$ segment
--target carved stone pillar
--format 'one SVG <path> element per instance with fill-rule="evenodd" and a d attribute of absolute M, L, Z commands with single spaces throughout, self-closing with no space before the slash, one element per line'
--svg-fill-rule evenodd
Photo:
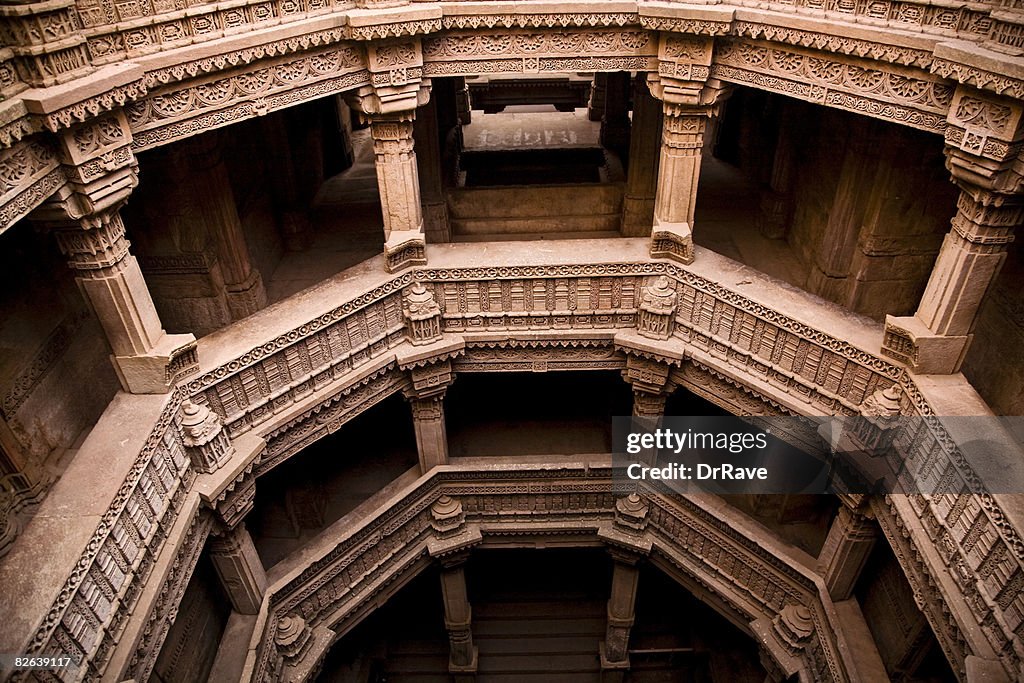
<path fill-rule="evenodd" d="M 165 393 L 178 378 L 195 370 L 197 363 L 195 339 L 191 334 L 167 334 L 163 328 L 137 261 L 130 252 L 123 222 L 115 206 L 99 213 L 81 217 L 76 228 L 61 228 L 56 231 L 57 240 L 75 274 L 80 288 L 87 298 L 103 328 L 112 351 L 112 361 L 124 390 L 133 393 Z"/>
<path fill-rule="evenodd" d="M 651 251 L 651 256 L 670 258 L 687 264 L 692 263 L 694 256 L 692 234 L 704 135 L 709 117 L 716 115 L 722 89 L 718 81 L 708 81 L 713 44 L 712 39 L 663 34 L 659 47 L 659 73 L 648 75 L 651 91 L 663 104 L 663 121 Z"/>
<path fill-rule="evenodd" d="M 444 397 L 447 389 L 455 379 L 450 362 L 444 361 L 421 367 L 413 367 L 410 371 L 412 386 L 404 392 L 412 412 L 421 472 L 425 473 L 436 466 L 446 464 L 448 460 L 448 447 L 445 422 L 444 405 Z"/>
<path fill-rule="evenodd" d="M 627 237 L 647 236 L 651 234 L 654 217 L 654 207 L 657 188 L 662 120 L 662 105 L 650 94 L 645 75 L 641 72 L 634 81 L 632 131 L 630 138 L 629 158 L 623 203 L 622 234 Z"/>
<path fill-rule="evenodd" d="M 887 316 L 882 353 L 907 363 L 920 374 L 945 374 L 958 372 L 967 351 L 980 307 L 1005 258 L 1007 244 L 1013 240 L 1013 229 L 1024 220 L 1024 184 L 1017 169 L 1015 148 L 1024 138 L 1024 108 L 1018 102 L 960 86 L 951 105 L 946 135 L 947 166 L 961 192 L 951 230 L 946 236 L 915 315 L 910 317 Z"/>
<path fill-rule="evenodd" d="M 386 269 L 390 272 L 426 263 L 425 241 L 419 177 L 413 135 L 416 108 L 428 102 L 431 82 L 422 78 L 423 68 L 422 50 L 419 38 L 406 38 L 400 40 L 372 43 L 367 46 L 368 65 L 374 85 L 361 88 L 346 99 L 370 124 L 384 225 Z"/>
<path fill-rule="evenodd" d="M 478 651 L 473 642 L 471 626 L 472 620 L 472 612 L 467 593 L 464 566 L 465 555 L 445 559 L 440 575 L 446 628 L 448 632 L 450 647 L 449 671 L 457 683 L 469 683 L 475 680 L 478 661 Z"/>
<path fill-rule="evenodd" d="M 633 393 L 633 430 L 637 432 L 652 432 L 661 426 L 668 397 L 672 394 L 676 386 L 669 378 L 671 369 L 669 365 L 635 355 L 629 354 L 627 358 L 627 365 L 623 372 L 624 379 L 631 384 Z M 637 456 L 638 461 L 655 464 L 658 456 L 657 448 L 643 449 Z"/>
<path fill-rule="evenodd" d="M 211 558 L 225 591 L 237 613 L 253 615 L 258 614 L 267 585 L 266 574 L 249 533 L 243 524 L 239 524 L 221 535 L 211 537 L 210 550 Z"/>
<path fill-rule="evenodd" d="M 630 77 L 629 72 L 613 72 L 606 75 L 606 84 L 604 108 L 604 113 L 601 119 L 600 142 L 603 147 L 613 152 L 621 158 L 625 158 L 630 148 L 630 121 L 629 117 Z"/>
<path fill-rule="evenodd" d="M 621 681 L 629 667 L 628 643 L 631 629 L 635 619 L 635 605 L 639 574 L 638 562 L 639 556 L 631 553 L 612 550 L 614 564 L 610 596 L 607 605 L 607 622 L 605 639 L 600 645 L 600 658 L 602 673 L 602 681 Z"/>
<path fill-rule="evenodd" d="M 289 119 L 284 111 L 260 119 L 265 150 L 274 170 L 274 180 L 271 184 L 279 232 L 286 248 L 293 251 L 299 251 L 309 247 L 314 236 L 308 208 L 314 196 L 302 181 L 296 165 L 302 162 L 296 158 L 296 149 L 291 140 Z"/>
<path fill-rule="evenodd" d="M 794 206 L 792 192 L 795 173 L 795 157 L 796 143 L 799 138 L 796 128 L 799 122 L 794 110 L 793 102 L 784 100 L 780 104 L 781 112 L 778 118 L 778 127 L 770 180 L 768 188 L 761 194 L 758 228 L 762 235 L 771 239 L 783 239 L 789 227 Z"/>
<path fill-rule="evenodd" d="M 204 225 L 215 246 L 226 291 L 226 300 L 233 320 L 239 320 L 267 306 L 267 296 L 260 272 L 253 266 L 222 152 L 222 139 L 216 131 L 176 144 L 173 162 L 176 189 L 185 186 L 193 197 L 189 205 L 195 213 L 191 219 Z"/>
<path fill-rule="evenodd" d="M 436 102 L 433 98 L 418 109 L 414 127 L 414 132 L 417 166 L 419 174 L 424 230 L 427 240 L 433 243 L 450 241 L 450 228 L 442 179 L 442 165 Z"/>
<path fill-rule="evenodd" d="M 137 183 L 137 163 L 131 151 L 131 135 L 125 115 L 117 111 L 61 132 L 58 136 L 59 152 L 68 181 L 34 216 L 55 230 L 58 243 L 75 275 L 80 287 L 102 326 L 112 351 L 112 360 L 123 388 L 130 393 L 164 393 L 181 377 L 197 370 L 195 338 L 190 334 L 170 335 L 165 332 L 136 259 L 130 252 L 119 210 Z"/>
<path fill-rule="evenodd" d="M 874 521 L 862 513 L 842 505 L 830 528 L 818 560 L 819 569 L 824 577 L 829 593 L 833 600 L 838 602 L 850 598 L 878 537 L 878 528 Z"/>

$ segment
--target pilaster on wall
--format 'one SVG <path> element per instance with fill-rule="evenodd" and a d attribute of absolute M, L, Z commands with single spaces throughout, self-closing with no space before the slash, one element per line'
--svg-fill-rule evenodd
<path fill-rule="evenodd" d="M 613 152 L 621 158 L 626 158 L 630 150 L 631 130 L 629 115 L 631 88 L 629 72 L 613 72 L 606 74 L 604 98 L 604 111 L 601 119 L 600 142 L 603 147 Z"/>
<path fill-rule="evenodd" d="M 417 166 L 420 182 L 421 197 L 425 236 L 433 243 L 450 241 L 451 234 L 446 201 L 443 189 L 442 165 L 439 132 L 437 104 L 435 98 L 432 98 L 418 110 L 414 126 L 414 132 Z"/>
<path fill-rule="evenodd" d="M 648 81 L 651 91 L 663 106 L 663 123 L 651 250 L 651 256 L 669 258 L 687 264 L 692 263 L 694 255 L 692 234 L 701 159 L 708 119 L 716 115 L 725 89 L 721 83 L 709 78 L 714 42 L 710 37 L 686 36 L 664 33 L 659 41 L 658 74 L 649 74 Z"/>
<path fill-rule="evenodd" d="M 655 199 L 658 183 L 660 143 L 659 139 L 662 126 L 662 104 L 653 97 L 646 83 L 646 74 L 640 72 L 633 83 L 633 114 L 626 182 L 623 203 L 622 234 L 627 237 L 639 237 L 649 235 L 653 227 Z"/>
<path fill-rule="evenodd" d="M 368 44 L 367 48 L 368 62 L 372 85 L 361 88 L 348 98 L 349 102 L 370 123 L 384 224 L 386 268 L 390 273 L 410 266 L 426 264 L 424 224 L 421 203 L 420 183 L 413 137 L 416 108 L 428 103 L 431 82 L 423 77 L 422 49 L 419 37 Z"/>
<path fill-rule="evenodd" d="M 162 393 L 168 391 L 175 381 L 197 370 L 195 339 L 191 334 L 171 335 L 164 331 L 136 259 L 130 252 L 119 210 L 137 183 L 137 164 L 130 148 L 131 136 L 124 114 L 118 111 L 63 131 L 58 135 L 60 156 L 69 182 L 34 216 L 53 230 L 83 293 L 97 315 L 113 353 L 112 360 L 123 388 L 130 393 Z"/>
<path fill-rule="evenodd" d="M 1024 140 L 1024 104 L 960 85 L 955 93 L 947 121 L 946 144 L 947 167 L 960 191 L 957 208 L 915 315 L 908 317 L 887 316 L 882 353 L 907 363 L 920 374 L 948 374 L 958 372 L 968 349 L 979 310 L 1006 257 L 1007 244 L 1014 239 L 1013 229 L 1024 220 L 1024 180 L 1019 169 L 1021 144 Z"/>

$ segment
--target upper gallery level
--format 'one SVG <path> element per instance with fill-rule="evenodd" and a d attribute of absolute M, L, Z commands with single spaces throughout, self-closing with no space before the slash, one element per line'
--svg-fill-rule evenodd
<path fill-rule="evenodd" d="M 0 147 L 41 130 L 56 131 L 125 105 L 134 130 L 148 129 L 153 114 L 173 117 L 197 108 L 222 111 L 220 119 L 194 122 L 188 132 L 151 131 L 133 143 L 135 151 L 346 87 L 403 83 L 423 77 L 472 73 L 546 73 L 619 70 L 658 71 L 658 63 L 686 56 L 686 48 L 659 39 L 659 33 L 715 37 L 714 56 L 686 78 L 744 82 L 737 68 L 753 71 L 758 86 L 943 133 L 958 82 L 1015 99 L 1024 94 L 1024 14 L 1012 3 L 857 2 L 837 1 L 694 3 L 601 2 L 583 5 L 553 2 L 411 2 L 399 0 L 233 2 L 103 2 L 57 0 L 1 5 Z M 235 75 L 249 63 L 259 69 L 244 82 L 209 82 L 187 95 L 168 86 L 214 74 Z M 778 55 L 763 55 L 750 64 L 735 63 L 756 39 L 788 46 Z M 223 109 L 228 99 L 246 99 L 248 106 Z"/>

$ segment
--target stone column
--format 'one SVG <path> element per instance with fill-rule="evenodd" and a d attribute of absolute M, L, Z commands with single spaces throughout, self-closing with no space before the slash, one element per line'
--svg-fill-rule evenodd
<path fill-rule="evenodd" d="M 251 537 L 244 525 L 240 523 L 232 529 L 211 538 L 210 549 L 211 558 L 224 589 L 230 600 L 235 611 L 241 614 L 253 615 L 258 614 L 267 585 L 266 574 Z"/>
<path fill-rule="evenodd" d="M 597 122 L 603 119 L 605 108 L 606 90 L 608 73 L 595 73 L 592 83 L 588 103 L 588 120 Z"/>
<path fill-rule="evenodd" d="M 915 315 L 910 317 L 887 316 L 882 353 L 907 363 L 919 374 L 946 374 L 958 372 L 966 354 L 980 307 L 1005 258 L 1007 245 L 1012 241 L 1014 228 L 1024 221 L 1024 183 L 1016 166 L 1015 148 L 1024 138 L 1024 109 L 1019 102 L 960 86 L 951 105 L 946 135 L 947 166 L 961 191 L 951 229 L 944 241 Z"/>
<path fill-rule="evenodd" d="M 600 647 L 600 658 L 603 682 L 623 681 L 625 671 L 629 668 L 628 644 L 631 629 L 635 619 L 635 605 L 639 574 L 638 557 L 629 553 L 612 551 L 614 563 L 610 597 L 607 604 L 607 617 L 606 636 Z"/>
<path fill-rule="evenodd" d="M 770 180 L 768 188 L 762 192 L 760 200 L 760 213 L 758 217 L 758 227 L 761 234 L 771 239 L 781 239 L 785 237 L 792 217 L 793 207 L 792 187 L 795 174 L 795 142 L 800 138 L 795 129 L 799 121 L 796 113 L 803 110 L 794 106 L 792 101 L 783 100 L 780 104 L 781 114 L 778 118 L 778 127 Z"/>
<path fill-rule="evenodd" d="M 444 397 L 447 389 L 455 379 L 449 360 L 430 364 L 424 367 L 414 367 L 409 370 L 412 382 L 412 386 L 404 391 L 412 412 L 421 472 L 425 473 L 434 467 L 448 463 L 448 448 L 444 409 Z"/>
<path fill-rule="evenodd" d="M 112 208 L 80 218 L 77 227 L 55 230 L 59 245 L 75 275 L 80 288 L 89 302 L 102 326 L 112 351 L 112 361 L 124 390 L 133 393 L 165 393 L 178 377 L 197 364 L 195 338 L 190 334 L 167 334 L 163 328 L 137 261 L 129 250 L 130 244 L 125 235 L 125 228 L 117 208 Z"/>
<path fill-rule="evenodd" d="M 663 34 L 659 46 L 659 73 L 647 75 L 651 91 L 662 103 L 664 117 L 663 121 L 651 251 L 651 256 L 670 258 L 686 264 L 692 263 L 694 256 L 692 233 L 704 136 L 709 118 L 717 114 L 717 106 L 725 89 L 718 81 L 708 80 L 713 44 L 712 39 Z"/>
<path fill-rule="evenodd" d="M 629 72 L 614 72 L 606 75 L 606 83 L 604 111 L 601 121 L 600 142 L 603 147 L 615 153 L 621 159 L 626 159 L 630 146 L 630 121 L 629 117 L 630 77 Z"/>
<path fill-rule="evenodd" d="M 58 133 L 59 154 L 68 182 L 33 216 L 55 230 L 58 243 L 75 273 L 78 284 L 101 324 L 112 351 L 112 360 L 124 390 L 133 393 L 164 393 L 181 377 L 197 370 L 195 338 L 191 334 L 171 335 L 165 332 L 136 259 L 130 252 L 119 210 L 137 183 L 137 163 L 131 151 L 131 133 L 124 113 L 118 110 Z"/>
<path fill-rule="evenodd" d="M 416 157 L 412 135 L 414 111 L 402 115 L 373 117 L 370 124 L 384 223 L 386 267 L 390 273 L 409 266 L 426 263 L 425 240 Z"/>
<path fill-rule="evenodd" d="M 418 109 L 414 127 L 414 132 L 417 166 L 420 182 L 420 188 L 425 237 L 433 243 L 450 241 L 450 229 L 442 178 L 442 165 L 436 100 L 432 99 Z"/>
<path fill-rule="evenodd" d="M 189 188 L 193 201 L 189 204 L 197 213 L 192 219 L 203 224 L 215 246 L 226 290 L 226 300 L 233 320 L 239 320 L 267 306 L 267 296 L 260 272 L 253 266 L 244 232 L 238 213 L 227 169 L 222 156 L 222 140 L 219 133 L 211 132 L 180 143 L 172 160 L 177 185 Z"/>
<path fill-rule="evenodd" d="M 623 378 L 632 385 L 633 399 L 632 415 L 634 432 L 652 432 L 661 426 L 667 400 L 677 386 L 668 379 L 671 369 L 669 365 L 631 354 L 627 354 L 627 367 L 623 371 Z M 637 454 L 637 460 L 651 464 L 657 464 L 658 450 L 652 447 Z"/>
<path fill-rule="evenodd" d="M 862 513 L 851 509 L 843 504 L 830 528 L 826 539 L 818 558 L 819 569 L 824 578 L 832 600 L 837 602 L 850 598 L 878 537 L 878 528 L 874 521 Z"/>
<path fill-rule="evenodd" d="M 630 139 L 629 157 L 623 204 L 622 234 L 628 238 L 651 235 L 654 217 L 654 207 L 658 181 L 660 146 L 659 139 L 662 127 L 662 115 L 661 104 L 650 94 L 644 73 L 639 73 L 634 81 L 632 131 Z"/>
<path fill-rule="evenodd" d="M 361 88 L 346 98 L 370 125 L 384 226 L 384 248 L 386 269 L 391 272 L 426 263 L 425 241 L 419 177 L 414 147 L 413 130 L 417 108 L 428 102 L 431 82 L 422 78 L 423 66 L 421 39 L 410 37 L 370 44 L 367 48 L 367 63 L 374 85 Z"/>
<path fill-rule="evenodd" d="M 471 626 L 472 620 L 471 608 L 466 587 L 463 557 L 455 557 L 446 562 L 440 573 L 445 620 L 445 624 L 449 637 L 450 648 L 449 671 L 457 683 L 468 683 L 475 681 L 478 659 L 478 651 L 473 642 Z"/>
<path fill-rule="evenodd" d="M 309 247 L 313 238 L 313 231 L 309 213 L 309 204 L 313 195 L 304 185 L 296 169 L 295 151 L 289 133 L 286 112 L 282 111 L 261 119 L 261 131 L 266 152 L 275 173 L 272 185 L 279 232 L 286 248 L 292 251 L 300 251 Z"/>

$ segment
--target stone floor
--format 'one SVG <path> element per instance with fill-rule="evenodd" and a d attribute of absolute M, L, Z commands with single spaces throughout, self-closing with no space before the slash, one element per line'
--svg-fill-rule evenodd
<path fill-rule="evenodd" d="M 271 302 L 282 300 L 380 252 L 383 240 L 382 221 L 371 140 L 367 129 L 354 133 L 355 162 L 352 167 L 325 182 L 315 200 L 312 212 L 314 235 L 309 249 L 289 252 L 283 257 L 268 283 L 268 296 Z M 803 286 L 808 271 L 785 240 L 771 240 L 761 236 L 756 226 L 759 202 L 758 190 L 734 167 L 705 154 L 702 167 L 694 234 L 696 243 L 796 286 Z M 587 120 L 585 109 L 572 113 L 521 111 L 511 107 L 501 114 L 473 113 L 473 122 L 464 129 L 467 149 L 482 150 L 512 149 L 532 146 L 544 148 L 596 146 L 599 124 Z"/>

